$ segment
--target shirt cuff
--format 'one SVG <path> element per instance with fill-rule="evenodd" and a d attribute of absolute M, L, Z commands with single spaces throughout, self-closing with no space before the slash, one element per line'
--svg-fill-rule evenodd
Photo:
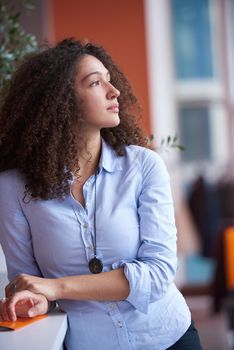
<path fill-rule="evenodd" d="M 130 288 L 130 292 L 126 300 L 132 304 L 136 309 L 145 314 L 149 313 L 148 312 L 148 308 L 150 300 L 151 287 L 151 283 L 149 270 L 149 266 L 143 262 L 137 261 L 139 260 L 135 260 L 130 262 L 121 261 L 112 265 L 113 268 L 117 268 L 124 267 L 124 273 L 129 283 Z"/>

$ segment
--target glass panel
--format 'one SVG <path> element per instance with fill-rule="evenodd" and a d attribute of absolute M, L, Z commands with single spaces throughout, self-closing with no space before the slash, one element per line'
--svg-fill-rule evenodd
<path fill-rule="evenodd" d="M 210 127 L 209 124 L 209 110 L 208 106 L 183 106 L 179 108 L 179 117 L 180 135 L 181 143 L 186 147 L 185 151 L 181 153 L 182 155 L 182 159 L 186 161 L 201 160 L 209 160 L 211 157 Z"/>
<path fill-rule="evenodd" d="M 209 0 L 171 0 L 173 37 L 175 53 L 176 76 L 180 79 L 197 78 L 209 78 L 213 76 L 211 41 L 211 36 L 209 12 Z"/>

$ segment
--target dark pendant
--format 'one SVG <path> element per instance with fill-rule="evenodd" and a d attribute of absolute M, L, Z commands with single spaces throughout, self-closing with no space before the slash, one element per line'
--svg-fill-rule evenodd
<path fill-rule="evenodd" d="M 92 272 L 94 274 L 101 273 L 103 269 L 103 264 L 101 260 L 95 257 L 93 258 L 89 261 L 89 268 L 90 272 Z"/>

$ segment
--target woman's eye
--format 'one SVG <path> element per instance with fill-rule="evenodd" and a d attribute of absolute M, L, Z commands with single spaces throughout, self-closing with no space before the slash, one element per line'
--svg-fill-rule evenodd
<path fill-rule="evenodd" d="M 98 81 L 94 81 L 89 85 L 92 86 L 96 86 L 100 84 L 100 83 L 99 79 Z"/>

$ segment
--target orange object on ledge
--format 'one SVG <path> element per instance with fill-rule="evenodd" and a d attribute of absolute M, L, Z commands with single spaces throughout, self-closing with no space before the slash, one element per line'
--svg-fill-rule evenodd
<path fill-rule="evenodd" d="M 229 227 L 225 230 L 224 237 L 224 252 L 226 276 L 226 281 L 227 289 L 230 290 L 234 290 L 234 227 Z"/>
<path fill-rule="evenodd" d="M 49 316 L 46 314 L 43 315 L 38 316 L 31 318 L 19 318 L 15 321 L 0 321 L 0 331 L 15 330 L 22 328 L 40 320 L 44 319 L 45 318 Z"/>

